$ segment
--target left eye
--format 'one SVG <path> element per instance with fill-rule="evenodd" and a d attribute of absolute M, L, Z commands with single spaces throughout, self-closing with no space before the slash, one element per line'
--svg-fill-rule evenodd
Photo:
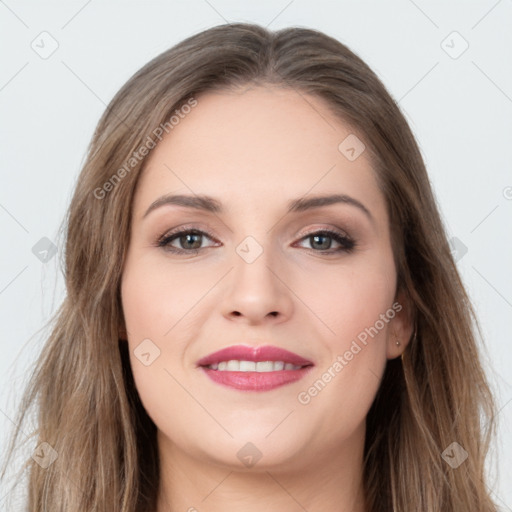
<path fill-rule="evenodd" d="M 344 251 L 349 252 L 353 250 L 355 246 L 355 242 L 349 237 L 343 234 L 334 231 L 324 230 L 308 234 L 300 240 L 313 240 L 312 246 L 316 245 L 317 247 L 319 245 L 324 247 L 318 247 L 322 250 L 314 252 L 325 252 L 329 249 L 328 253 L 332 253 Z M 332 239 L 341 246 L 337 249 L 331 249 L 332 242 Z M 325 240 L 331 240 L 326 244 Z"/>
<path fill-rule="evenodd" d="M 202 238 L 205 237 L 213 240 L 213 236 L 204 231 L 192 229 L 183 230 L 166 235 L 160 238 L 157 245 L 164 248 L 168 251 L 175 253 L 186 253 L 197 252 L 206 247 L 202 247 Z M 349 252 L 353 250 L 355 246 L 354 240 L 344 234 L 328 230 L 323 230 L 308 234 L 299 240 L 311 240 L 312 249 L 316 252 L 324 253 L 328 254 L 342 251 Z M 332 240 L 339 244 L 339 248 L 331 249 Z M 171 245 L 176 239 L 181 247 Z"/>

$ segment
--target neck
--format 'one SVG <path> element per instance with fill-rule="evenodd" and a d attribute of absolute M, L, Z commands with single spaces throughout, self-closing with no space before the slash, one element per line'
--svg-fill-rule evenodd
<path fill-rule="evenodd" d="M 282 465 L 271 467 L 258 463 L 250 469 L 241 470 L 237 467 L 220 464 L 206 458 L 197 459 L 182 450 L 158 431 L 158 438 L 161 470 L 157 512 L 185 511 L 190 512 L 227 512 L 243 510 L 247 512 L 261 512 L 262 508 L 267 512 L 294 512 L 306 510 L 310 512 L 365 512 L 362 473 L 364 426 L 338 450 L 326 450 L 325 454 L 316 454 L 315 459 L 293 461 L 292 468 Z"/>

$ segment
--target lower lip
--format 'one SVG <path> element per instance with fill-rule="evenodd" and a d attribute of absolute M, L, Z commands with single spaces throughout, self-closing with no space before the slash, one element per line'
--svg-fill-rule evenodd
<path fill-rule="evenodd" d="M 307 366 L 297 370 L 286 370 L 267 372 L 251 372 L 229 371 L 221 371 L 215 370 L 205 367 L 201 367 L 208 377 L 215 382 L 235 389 L 247 391 L 267 391 L 302 379 L 314 366 Z"/>

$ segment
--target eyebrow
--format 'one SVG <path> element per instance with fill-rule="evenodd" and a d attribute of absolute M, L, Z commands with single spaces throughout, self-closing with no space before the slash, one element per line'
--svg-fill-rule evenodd
<path fill-rule="evenodd" d="M 150 212 L 165 205 L 174 205 L 196 209 L 218 214 L 224 213 L 224 209 L 221 202 L 211 196 L 203 195 L 163 195 L 152 203 L 144 214 L 143 218 L 147 217 Z M 343 194 L 333 194 L 329 195 L 314 196 L 292 200 L 287 203 L 287 213 L 291 213 L 302 212 L 311 209 L 318 208 L 335 204 L 346 204 L 356 207 L 366 215 L 373 224 L 375 221 L 369 210 L 358 200 L 350 196 Z"/>

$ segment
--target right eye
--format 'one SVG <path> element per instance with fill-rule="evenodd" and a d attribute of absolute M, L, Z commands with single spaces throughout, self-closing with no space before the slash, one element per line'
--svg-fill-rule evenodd
<path fill-rule="evenodd" d="M 205 247 L 202 247 L 202 238 L 205 237 L 213 239 L 212 235 L 204 231 L 198 229 L 184 228 L 180 228 L 179 230 L 171 232 L 167 232 L 158 239 L 157 246 L 163 248 L 167 251 L 179 254 L 190 253 L 197 253 Z M 176 240 L 181 247 L 176 247 L 170 244 Z"/>

